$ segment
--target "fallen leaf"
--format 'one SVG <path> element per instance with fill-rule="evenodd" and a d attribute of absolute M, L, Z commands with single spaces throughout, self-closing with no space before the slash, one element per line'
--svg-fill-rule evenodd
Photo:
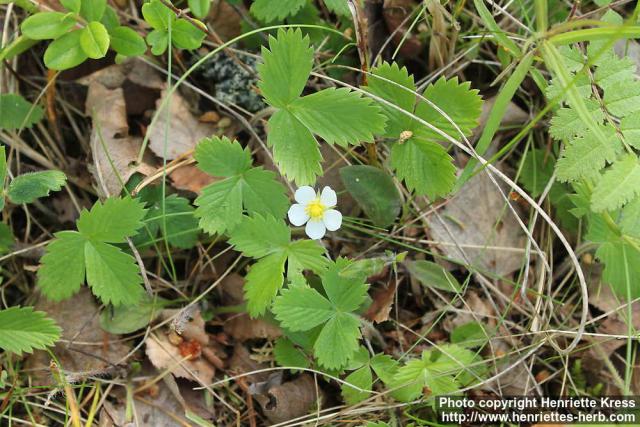
<path fill-rule="evenodd" d="M 275 385 L 267 390 L 265 394 L 257 394 L 253 396 L 259 403 L 262 408 L 263 412 L 270 422 L 274 424 L 280 423 L 300 417 L 308 414 L 318 401 L 318 397 L 316 393 L 317 388 L 314 380 L 312 376 L 307 374 L 302 374 L 293 380 Z"/>
<path fill-rule="evenodd" d="M 445 255 L 465 265 L 469 264 L 481 270 L 490 272 L 498 276 L 505 276 L 519 269 L 523 261 L 523 255 L 520 249 L 524 248 L 525 235 L 511 211 L 505 207 L 505 202 L 500 193 L 486 173 L 481 172 L 467 182 L 439 213 L 439 217 L 432 215 L 428 217 L 431 237 L 437 242 L 442 242 L 438 246 Z M 460 250 L 456 244 L 461 246 Z"/>
<path fill-rule="evenodd" d="M 57 359 L 62 370 L 67 376 L 67 380 L 77 382 L 88 376 L 94 376 L 112 373 L 117 366 L 123 362 L 131 348 L 130 344 L 120 340 L 118 336 L 107 333 L 100 328 L 99 319 L 99 308 L 94 299 L 90 290 L 86 287 L 82 287 L 80 291 L 70 298 L 57 303 L 41 298 L 36 305 L 36 309 L 47 313 L 63 330 L 61 339 L 52 350 Z M 35 385 L 51 385 L 51 378 L 49 366 L 51 358 L 46 351 L 36 351 L 27 360 L 27 367 L 32 373 Z"/>
<path fill-rule="evenodd" d="M 406 35 L 412 22 L 410 16 L 414 11 L 418 4 L 413 0 L 385 0 L 383 7 L 383 14 L 386 25 L 390 34 L 392 34 L 394 44 L 401 47 L 399 51 L 402 56 L 412 58 L 417 56 L 423 51 L 423 45 L 419 38 L 414 34 Z"/>
<path fill-rule="evenodd" d="M 170 173 L 169 176 L 172 182 L 173 187 L 180 190 L 190 191 L 197 194 L 201 193 L 203 187 L 204 187 L 215 181 L 215 179 L 209 175 L 203 172 L 194 165 L 187 165 L 179 168 Z"/>
<path fill-rule="evenodd" d="M 364 317 L 375 323 L 380 323 L 388 320 L 391 309 L 395 298 L 397 284 L 395 281 L 391 284 L 377 289 L 373 295 L 372 299 L 373 301 L 366 313 Z"/>
<path fill-rule="evenodd" d="M 164 333 L 149 336 L 146 341 L 146 352 L 147 356 L 153 365 L 159 370 L 163 370 L 168 369 L 175 377 L 184 378 L 203 384 L 211 384 L 215 371 L 214 367 L 206 360 L 200 356 L 186 360 L 182 354 L 179 347 L 172 344 Z"/>
<path fill-rule="evenodd" d="M 234 7 L 226 2 L 223 1 L 213 2 L 207 20 L 215 30 L 218 35 L 224 40 L 229 40 L 241 34 L 241 27 L 242 17 Z"/>
<path fill-rule="evenodd" d="M 154 125 L 148 129 L 149 145 L 150 149 L 158 156 L 162 158 L 166 155 L 166 160 L 172 160 L 193 149 L 201 139 L 213 135 L 217 128 L 210 124 L 200 122 L 196 116 L 190 111 L 189 105 L 182 95 L 177 91 L 171 95 L 169 102 L 169 114 L 165 107 L 160 112 Z M 156 103 L 156 108 L 159 109 L 167 96 L 167 88 L 165 87 Z M 166 123 L 168 118 L 170 122 Z"/>

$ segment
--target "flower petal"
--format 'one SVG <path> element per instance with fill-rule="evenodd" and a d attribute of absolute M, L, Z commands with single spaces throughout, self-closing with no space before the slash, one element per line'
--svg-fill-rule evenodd
<path fill-rule="evenodd" d="M 331 207 L 336 206 L 337 202 L 337 196 L 335 191 L 329 187 L 325 186 L 322 191 L 320 198 L 321 203 L 326 207 Z"/>
<path fill-rule="evenodd" d="M 323 221 L 312 221 L 307 222 L 305 229 L 306 234 L 312 239 L 317 240 L 323 238 L 326 232 L 326 227 Z"/>
<path fill-rule="evenodd" d="M 308 186 L 302 186 L 297 189 L 294 197 L 297 202 L 302 204 L 306 204 L 314 200 L 317 196 L 315 191 L 312 187 Z"/>
<path fill-rule="evenodd" d="M 301 204 L 293 204 L 290 208 L 288 212 L 288 217 L 290 222 L 295 226 L 300 226 L 306 223 L 310 218 L 305 209 L 305 205 Z"/>
<path fill-rule="evenodd" d="M 342 214 L 338 211 L 334 209 L 329 210 L 325 211 L 323 220 L 326 227 L 329 231 L 335 231 L 341 227 L 342 219 Z"/>

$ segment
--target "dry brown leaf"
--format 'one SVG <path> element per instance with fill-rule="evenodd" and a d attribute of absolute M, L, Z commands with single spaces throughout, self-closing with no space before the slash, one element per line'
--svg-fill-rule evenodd
<path fill-rule="evenodd" d="M 267 390 L 265 394 L 257 394 L 253 397 L 258 401 L 262 408 L 263 412 L 270 422 L 274 424 L 283 422 L 306 415 L 315 406 L 318 401 L 318 397 L 316 393 L 317 388 L 312 375 L 304 374 L 291 381 L 275 385 Z"/>
<path fill-rule="evenodd" d="M 414 0 L 384 0 L 383 14 L 386 25 L 390 34 L 392 34 L 394 44 L 397 46 L 401 44 L 399 52 L 403 56 L 411 58 L 419 55 L 423 49 L 422 43 L 418 37 L 412 34 L 406 35 L 412 21 L 410 17 L 417 5 Z"/>
<path fill-rule="evenodd" d="M 200 194 L 204 187 L 215 181 L 215 178 L 203 172 L 194 165 L 185 165 L 171 172 L 169 176 L 172 182 L 173 187 L 180 190 L 190 191 L 195 193 Z"/>
<path fill-rule="evenodd" d="M 108 373 L 112 373 L 114 367 L 123 362 L 131 348 L 130 344 L 119 341 L 119 337 L 105 332 L 100 328 L 99 319 L 99 309 L 88 287 L 82 287 L 80 291 L 69 299 L 55 303 L 41 298 L 36 305 L 37 310 L 46 312 L 63 330 L 61 339 L 52 350 L 59 362 L 61 369 L 68 375 L 68 379 L 78 381 L 87 376 L 94 376 Z M 49 365 L 51 359 L 48 353 L 44 351 L 36 351 L 27 359 L 27 368 L 32 372 L 35 385 L 47 385 L 51 383 L 51 377 Z"/>
<path fill-rule="evenodd" d="M 179 324 L 177 333 L 187 340 L 196 340 L 203 346 L 209 345 L 210 340 L 209 336 L 205 330 L 205 322 L 201 315 L 199 310 L 196 310 L 191 313 L 187 313 L 183 310 L 177 309 L 166 309 L 161 312 L 160 317 L 162 321 L 170 319 L 176 319 Z"/>
<path fill-rule="evenodd" d="M 214 2 L 211 8 L 207 19 L 218 35 L 225 41 L 233 38 L 241 34 L 241 27 L 242 17 L 235 8 L 226 2 L 221 1 L 217 2 Z"/>
<path fill-rule="evenodd" d="M 186 361 L 180 347 L 172 344 L 164 333 L 148 336 L 146 343 L 146 352 L 147 356 L 153 365 L 159 370 L 163 370 L 168 369 L 175 377 L 184 378 L 204 384 L 211 384 L 215 371 L 214 367 L 199 354 Z"/>
<path fill-rule="evenodd" d="M 523 261 L 522 253 L 520 249 L 524 248 L 525 235 L 513 214 L 505 205 L 504 199 L 487 174 L 482 172 L 467 182 L 439 213 L 439 217 L 435 215 L 428 216 L 431 237 L 434 241 L 445 243 L 438 246 L 445 255 L 464 264 L 468 263 L 482 270 L 491 272 L 498 276 L 505 276 L 520 268 Z M 455 244 L 461 245 L 460 250 Z"/>
<path fill-rule="evenodd" d="M 395 297 L 397 287 L 397 283 L 394 281 L 393 283 L 387 286 L 377 289 L 372 298 L 373 301 L 365 315 L 366 318 L 376 323 L 380 323 L 388 320 L 389 316 Z"/>
<path fill-rule="evenodd" d="M 148 135 L 150 143 L 150 149 L 158 156 L 162 158 L 165 154 L 165 141 L 166 143 L 166 156 L 167 160 L 172 160 L 193 149 L 202 138 L 209 137 L 214 134 L 216 127 L 210 124 L 200 122 L 196 116 L 190 111 L 189 105 L 185 99 L 180 93 L 176 91 L 172 95 L 169 101 L 169 110 L 168 117 L 166 107 L 161 110 L 153 127 L 148 129 Z M 167 88 L 165 87 L 162 91 L 161 97 L 156 101 L 156 108 L 159 109 L 167 96 Z M 166 123 L 169 117 L 170 122 Z"/>

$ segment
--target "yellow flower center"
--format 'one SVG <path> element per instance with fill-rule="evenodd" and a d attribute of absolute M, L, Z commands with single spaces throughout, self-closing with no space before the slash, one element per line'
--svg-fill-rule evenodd
<path fill-rule="evenodd" d="M 316 220 L 320 219 L 324 216 L 325 206 L 321 202 L 319 198 L 318 198 L 308 203 L 305 209 L 307 213 L 311 219 Z"/>

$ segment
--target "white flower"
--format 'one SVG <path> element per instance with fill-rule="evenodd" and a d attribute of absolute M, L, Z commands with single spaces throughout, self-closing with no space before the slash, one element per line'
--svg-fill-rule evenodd
<path fill-rule="evenodd" d="M 334 231 L 340 228 L 342 221 L 342 215 L 339 211 L 330 208 L 336 207 L 337 201 L 337 197 L 336 192 L 326 185 L 319 196 L 311 186 L 303 186 L 297 189 L 294 196 L 297 203 L 293 204 L 288 212 L 289 221 L 295 226 L 303 226 L 306 222 L 305 233 L 312 239 L 321 239 L 325 234 L 327 230 Z"/>

